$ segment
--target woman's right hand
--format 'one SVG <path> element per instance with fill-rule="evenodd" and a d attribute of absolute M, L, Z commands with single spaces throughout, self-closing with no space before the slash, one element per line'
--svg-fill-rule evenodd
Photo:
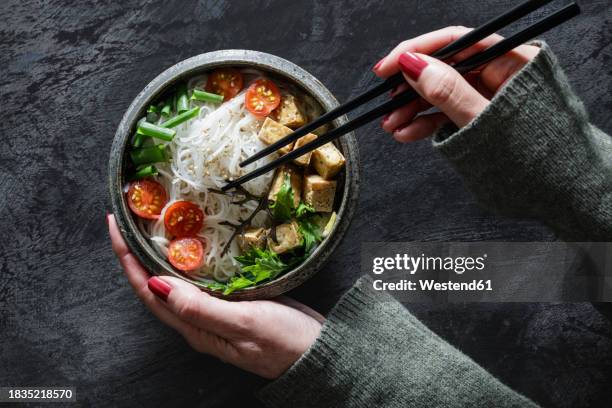
<path fill-rule="evenodd" d="M 488 106 L 490 100 L 503 84 L 539 53 L 539 47 L 527 45 L 520 46 L 463 77 L 449 65 L 428 55 L 454 41 L 471 30 L 465 27 L 449 27 L 425 34 L 401 43 L 374 66 L 373 71 L 379 77 L 386 78 L 401 71 L 407 81 L 391 93 L 394 95 L 410 87 L 414 88 L 422 97 L 394 111 L 383 119 L 382 126 L 385 131 L 393 133 L 394 138 L 401 142 L 415 141 L 431 135 L 446 122 L 451 121 L 461 128 L 468 124 Z M 503 39 L 500 35 L 492 35 L 455 55 L 447 62 L 452 63 L 461 61 L 487 48 Z M 416 116 L 433 106 L 437 107 L 441 112 Z"/>

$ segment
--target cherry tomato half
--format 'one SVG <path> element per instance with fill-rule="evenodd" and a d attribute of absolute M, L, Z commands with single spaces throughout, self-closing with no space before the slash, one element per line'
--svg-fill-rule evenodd
<path fill-rule="evenodd" d="M 243 89 L 243 76 L 238 70 L 231 68 L 223 68 L 215 70 L 209 75 L 205 89 L 208 92 L 224 96 L 224 101 L 227 101 L 237 95 Z"/>
<path fill-rule="evenodd" d="M 204 214 L 200 207 L 193 203 L 188 201 L 177 201 L 170 205 L 165 211 L 164 222 L 166 230 L 172 235 L 176 237 L 180 237 L 195 236 L 202 228 L 204 220 Z"/>
<path fill-rule="evenodd" d="M 181 238 L 171 241 L 168 248 L 168 261 L 176 268 L 183 271 L 189 271 L 197 269 L 202 266 L 204 255 L 204 248 L 202 243 L 199 239 L 186 237 L 187 238 Z"/>
<path fill-rule="evenodd" d="M 273 110 L 277 108 L 281 100 L 280 92 L 275 84 L 271 81 L 267 79 L 258 79 L 251 84 L 247 90 L 245 96 L 245 104 L 247 109 L 254 115 L 260 117 L 264 117 L 270 114 Z"/>
<path fill-rule="evenodd" d="M 138 216 L 147 219 L 158 219 L 161 212 L 167 201 L 167 195 L 163 186 L 154 180 L 144 179 L 131 182 L 127 194 L 128 205 L 133 212 Z"/>

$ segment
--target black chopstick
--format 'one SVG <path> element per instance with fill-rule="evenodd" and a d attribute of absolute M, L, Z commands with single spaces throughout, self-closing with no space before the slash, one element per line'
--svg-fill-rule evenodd
<path fill-rule="evenodd" d="M 257 152 L 240 163 L 240 168 L 272 153 L 329 122 L 347 113 L 404 82 L 403 74 L 399 73 L 390 77 L 378 85 L 362 94 L 322 115 L 313 121 L 303 126 L 287 136 Z M 447 59 L 499 30 L 552 1 L 553 0 L 529 0 L 522 3 L 505 13 L 483 24 L 432 54 L 431 56 L 441 60 Z"/>
<path fill-rule="evenodd" d="M 222 189 L 224 191 L 264 174 L 273 169 L 336 139 L 341 136 L 410 102 L 419 97 L 418 93 L 410 89 L 382 105 L 363 114 L 351 121 L 330 131 L 311 142 L 294 150 L 271 162 L 225 185 Z M 463 74 L 475 69 L 488 62 L 510 51 L 514 48 L 559 25 L 580 13 L 580 8 L 576 3 L 572 3 L 515 34 L 453 66 L 459 72 Z"/>

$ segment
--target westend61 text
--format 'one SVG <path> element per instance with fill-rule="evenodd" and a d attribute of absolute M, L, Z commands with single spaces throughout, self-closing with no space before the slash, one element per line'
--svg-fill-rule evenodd
<path fill-rule="evenodd" d="M 381 280 L 377 280 L 373 281 L 373 289 L 380 291 L 415 291 L 419 290 L 424 291 L 493 291 L 491 280 L 473 280 L 469 282 L 455 282 L 451 281 L 443 282 L 439 282 L 432 280 L 420 279 L 416 282 L 404 279 L 396 282 L 385 282 Z"/>

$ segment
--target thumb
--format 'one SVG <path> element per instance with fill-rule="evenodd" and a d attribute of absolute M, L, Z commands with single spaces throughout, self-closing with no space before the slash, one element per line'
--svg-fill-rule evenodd
<path fill-rule="evenodd" d="M 456 71 L 450 66 L 430 56 L 407 52 L 400 55 L 398 63 L 406 80 L 423 98 L 446 114 L 459 128 L 466 125 L 486 108 L 489 101 L 475 89 Z"/>

